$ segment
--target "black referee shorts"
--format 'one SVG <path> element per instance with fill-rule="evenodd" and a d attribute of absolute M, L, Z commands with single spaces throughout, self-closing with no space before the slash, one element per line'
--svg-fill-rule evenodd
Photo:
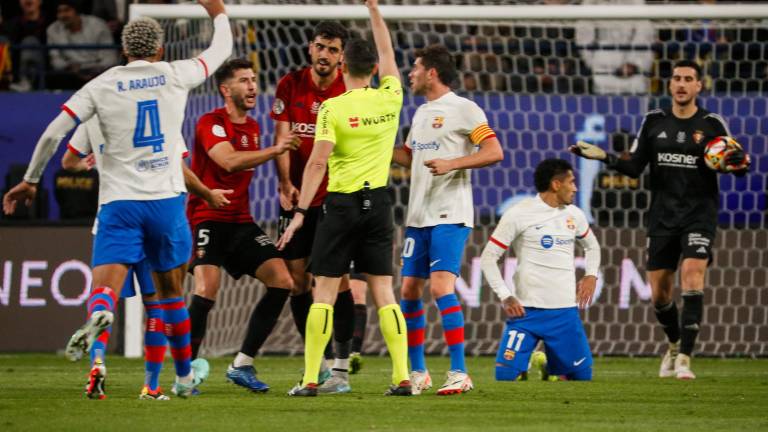
<path fill-rule="evenodd" d="M 675 271 L 677 270 L 680 260 L 687 258 L 707 259 L 710 265 L 712 261 L 712 246 L 714 242 L 714 235 L 709 233 L 701 232 L 690 232 L 682 234 L 667 236 L 649 236 L 647 252 L 648 253 L 646 269 L 650 271 L 665 269 Z"/>
<path fill-rule="evenodd" d="M 393 217 L 390 198 L 385 187 L 370 190 L 371 209 L 363 212 L 362 205 L 363 201 L 361 191 L 349 194 L 337 193 L 328 193 L 323 206 L 323 211 L 318 224 L 311 255 L 311 271 L 315 276 L 340 277 L 350 272 L 350 262 L 354 260 L 356 272 L 377 275 L 392 275 L 393 239 Z"/>
<path fill-rule="evenodd" d="M 285 260 L 293 260 L 307 258 L 311 255 L 314 238 L 321 212 L 321 206 L 315 206 L 308 209 L 302 226 L 294 235 L 292 239 L 281 252 Z M 294 211 L 285 210 L 281 207 L 280 209 L 278 227 L 278 238 L 282 237 L 285 230 L 290 223 L 294 215 Z"/>

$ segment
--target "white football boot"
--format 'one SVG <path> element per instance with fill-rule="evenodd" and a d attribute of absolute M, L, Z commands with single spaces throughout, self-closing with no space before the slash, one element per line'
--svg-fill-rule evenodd
<path fill-rule="evenodd" d="M 432 381 L 428 371 L 412 371 L 410 374 L 410 380 L 412 388 L 412 395 L 419 395 L 428 390 L 432 387 Z"/>

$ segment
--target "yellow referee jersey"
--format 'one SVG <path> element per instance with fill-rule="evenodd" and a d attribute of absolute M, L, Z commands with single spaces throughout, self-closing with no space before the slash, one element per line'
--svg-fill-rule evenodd
<path fill-rule="evenodd" d="M 329 159 L 329 175 L 328 192 L 354 193 L 363 188 L 364 182 L 369 181 L 371 189 L 387 186 L 394 143 L 398 130 L 400 113 L 403 101 L 402 83 L 394 76 L 386 76 L 381 79 L 381 86 L 375 89 L 368 87 L 351 90 L 339 96 L 328 99 L 322 104 L 317 119 L 315 141 L 329 141 L 335 144 Z"/>

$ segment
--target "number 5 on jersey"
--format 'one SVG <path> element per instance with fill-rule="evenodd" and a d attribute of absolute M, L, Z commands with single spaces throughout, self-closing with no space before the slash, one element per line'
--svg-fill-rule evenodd
<path fill-rule="evenodd" d="M 133 140 L 134 147 L 137 148 L 151 146 L 154 153 L 163 151 L 164 137 L 161 131 L 158 104 L 157 100 L 137 101 L 137 117 Z M 149 133 L 147 136 L 147 124 L 149 122 Z"/>

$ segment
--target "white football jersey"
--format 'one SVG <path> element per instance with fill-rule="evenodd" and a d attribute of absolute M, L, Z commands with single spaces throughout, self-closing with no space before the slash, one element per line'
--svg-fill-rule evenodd
<path fill-rule="evenodd" d="M 124 66 L 113 67 L 92 80 L 70 98 L 62 108 L 78 121 L 86 121 L 98 114 L 98 128 L 91 126 L 86 127 L 100 130 L 104 137 L 98 166 L 100 175 L 100 203 L 104 204 L 116 200 L 153 200 L 173 197 L 185 191 L 180 155 L 185 151 L 181 130 L 189 90 L 202 83 L 207 76 L 207 66 L 200 58 L 171 62 L 150 62 L 139 60 Z"/>
<path fill-rule="evenodd" d="M 517 268 L 514 275 L 515 295 L 523 306 L 552 309 L 576 306 L 576 286 L 574 256 L 575 241 L 582 241 L 592 234 L 585 215 L 578 207 L 571 205 L 555 208 L 547 204 L 538 196 L 526 199 L 509 208 L 504 215 L 488 241 L 506 250 L 511 245 L 517 258 Z"/>
<path fill-rule="evenodd" d="M 90 154 L 96 147 L 95 157 L 97 168 L 103 151 L 103 146 L 105 141 L 100 129 L 98 118 L 99 117 L 95 116 L 78 126 L 72 136 L 67 146 L 69 150 L 77 154 L 79 157 L 84 158 Z"/>
<path fill-rule="evenodd" d="M 485 139 L 496 136 L 488 126 L 486 116 L 480 107 L 472 101 L 450 92 L 435 100 L 429 101 L 419 107 L 414 115 L 409 135 L 404 145 L 411 150 L 412 158 L 410 192 L 406 225 L 410 227 L 427 227 L 442 224 L 462 224 L 472 228 L 474 220 L 473 200 L 470 169 L 452 171 L 442 176 L 434 176 L 423 162 L 434 159 L 454 159 L 473 154 L 476 146 Z"/>
<path fill-rule="evenodd" d="M 105 139 L 100 128 L 98 116 L 93 116 L 87 121 L 79 125 L 73 134 L 68 144 L 68 149 L 83 158 L 94 152 L 95 164 L 96 169 L 101 172 L 103 164 L 103 155 L 105 144 Z M 187 157 L 188 153 L 185 144 L 182 142 L 176 149 L 181 152 L 181 158 Z M 103 190 L 103 182 L 100 182 L 99 195 L 99 205 L 106 203 L 103 199 L 105 193 Z"/>

